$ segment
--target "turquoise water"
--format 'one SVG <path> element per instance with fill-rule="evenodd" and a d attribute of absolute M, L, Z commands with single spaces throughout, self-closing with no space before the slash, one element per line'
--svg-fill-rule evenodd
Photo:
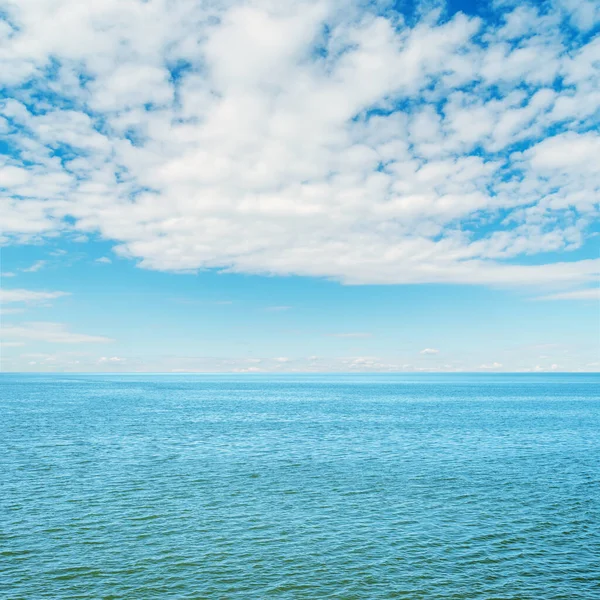
<path fill-rule="evenodd" d="M 600 599 L 600 377 L 592 375 L 404 376 L 159 376 L 13 375 L 0 375 L 0 597 L 8 599 L 193 598 L 371 599 L 390 598 Z"/>

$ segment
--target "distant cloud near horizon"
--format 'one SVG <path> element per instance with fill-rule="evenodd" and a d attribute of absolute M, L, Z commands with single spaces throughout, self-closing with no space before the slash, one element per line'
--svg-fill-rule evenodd
<path fill-rule="evenodd" d="M 426 348 L 422 350 L 421 349 L 420 354 L 425 355 L 435 355 L 439 354 L 440 351 L 438 349 L 430 348 Z"/>
<path fill-rule="evenodd" d="M 166 356 L 151 358 L 132 355 L 126 358 L 116 355 L 97 355 L 87 349 L 63 351 L 61 347 L 76 344 L 94 345 L 102 341 L 96 337 L 69 332 L 65 327 L 59 328 L 46 326 L 46 331 L 42 332 L 43 327 L 38 324 L 40 330 L 36 335 L 48 342 L 58 335 L 61 341 L 56 341 L 58 347 L 51 352 L 37 351 L 21 352 L 19 364 L 20 371 L 59 370 L 79 372 L 111 372 L 212 373 L 370 373 L 407 374 L 479 372 L 521 372 L 525 373 L 567 371 L 600 371 L 600 362 L 589 363 L 583 367 L 567 368 L 549 359 L 542 364 L 520 361 L 509 366 L 496 362 L 480 364 L 457 362 L 434 365 L 425 361 L 420 364 L 404 363 L 401 358 L 387 358 L 379 356 L 346 356 L 326 357 L 308 356 L 247 358 L 249 357 L 225 358 L 208 356 L 204 357 Z M 2 346 L 17 351 L 35 341 L 32 335 L 5 342 Z M 15 362 L 3 359 L 3 365 L 8 371 Z"/>

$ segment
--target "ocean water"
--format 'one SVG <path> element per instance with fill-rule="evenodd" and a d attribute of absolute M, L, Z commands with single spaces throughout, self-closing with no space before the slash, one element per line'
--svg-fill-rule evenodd
<path fill-rule="evenodd" d="M 378 599 L 383 598 L 600 599 L 600 377 L 592 375 L 378 375 L 328 376 L 22 375 L 2 374 L 0 380 L 0 598 L 4 599 L 263 599 Z"/>

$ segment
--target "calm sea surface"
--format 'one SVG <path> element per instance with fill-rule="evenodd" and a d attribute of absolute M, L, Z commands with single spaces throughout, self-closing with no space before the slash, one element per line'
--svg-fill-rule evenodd
<path fill-rule="evenodd" d="M 0 375 L 0 598 L 4 599 L 202 599 L 321 599 L 437 598 L 552 599 L 600 598 L 600 377 L 591 375 L 265 376 L 160 376 L 4 375 Z"/>

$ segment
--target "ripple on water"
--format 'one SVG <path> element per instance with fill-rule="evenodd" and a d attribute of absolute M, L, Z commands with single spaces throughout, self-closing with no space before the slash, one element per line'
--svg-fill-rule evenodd
<path fill-rule="evenodd" d="M 0 598 L 283 598 L 381 599 L 386 598 L 600 598 L 600 406 L 596 376 L 313 377 L 293 378 L 106 376 L 1 376 L 0 529 Z"/>

